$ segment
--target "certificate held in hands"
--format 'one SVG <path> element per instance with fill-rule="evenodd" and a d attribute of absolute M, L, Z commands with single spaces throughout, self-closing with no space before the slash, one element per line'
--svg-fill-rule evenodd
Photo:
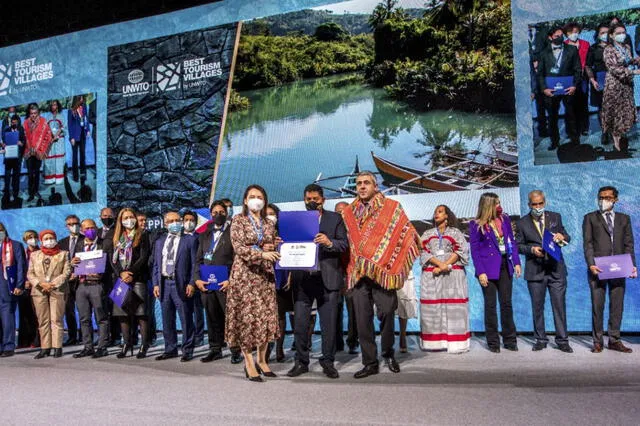
<path fill-rule="evenodd" d="M 545 230 L 543 234 L 542 249 L 554 259 L 559 262 L 563 260 L 561 248 L 554 240 L 553 234 L 549 231 Z"/>
<path fill-rule="evenodd" d="M 276 269 L 303 270 L 317 270 L 318 246 L 313 241 L 315 237 L 319 232 L 319 212 L 316 210 L 312 211 L 281 212 L 279 216 L 279 226 L 280 236 L 284 242 L 279 249 L 281 257 L 279 261 L 276 265 Z"/>
<path fill-rule="evenodd" d="M 74 275 L 80 275 L 101 274 L 105 272 L 107 256 L 108 255 L 101 250 L 95 250 L 93 251 L 76 253 L 75 256 L 81 259 L 81 261 L 74 269 Z"/>
<path fill-rule="evenodd" d="M 603 271 L 598 274 L 598 279 L 603 280 L 621 278 L 628 278 L 633 272 L 633 262 L 629 254 L 625 254 L 621 255 L 618 255 L 594 258 L 595 265 Z"/>
<path fill-rule="evenodd" d="M 229 279 L 229 271 L 227 266 L 219 265 L 200 265 L 200 276 L 203 281 L 207 281 L 208 284 L 206 286 L 207 290 L 214 291 L 221 289 L 221 283 Z"/>
<path fill-rule="evenodd" d="M 18 145 L 19 137 L 19 132 L 15 131 L 5 132 L 4 135 L 5 150 L 4 154 L 6 159 L 17 159 L 19 156 L 19 149 Z"/>

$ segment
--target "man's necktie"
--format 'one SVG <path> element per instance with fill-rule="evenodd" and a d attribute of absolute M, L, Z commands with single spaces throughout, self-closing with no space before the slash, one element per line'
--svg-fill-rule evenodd
<path fill-rule="evenodd" d="M 613 252 L 613 232 L 614 230 L 613 223 L 610 212 L 605 213 L 605 214 L 608 230 L 609 231 L 612 245 L 612 254 Z"/>
<path fill-rule="evenodd" d="M 69 250 L 71 259 L 72 258 L 75 256 L 76 242 L 76 237 L 73 237 L 73 235 L 70 239 L 70 243 Z"/>
<path fill-rule="evenodd" d="M 175 238 L 174 234 L 169 236 L 169 241 L 167 249 L 167 258 L 166 269 L 167 275 L 172 276 L 174 273 L 175 268 L 174 261 L 174 248 Z"/>

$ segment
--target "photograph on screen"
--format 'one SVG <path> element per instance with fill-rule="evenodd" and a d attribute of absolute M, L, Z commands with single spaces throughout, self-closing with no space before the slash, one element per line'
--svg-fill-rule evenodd
<path fill-rule="evenodd" d="M 327 199 L 350 199 L 355 195 L 355 177 L 358 171 L 369 170 L 376 174 L 380 189 L 387 195 L 412 196 L 441 199 L 442 192 L 449 193 L 452 201 L 459 203 L 465 198 L 460 191 L 509 189 L 518 192 L 518 171 L 510 25 L 507 34 L 497 28 L 505 22 L 511 23 L 509 4 L 480 10 L 486 18 L 471 29 L 462 25 L 463 15 L 453 16 L 446 6 L 426 8 L 423 1 L 399 1 L 359 0 L 242 22 L 225 131 L 219 153 L 215 191 L 215 198 L 230 198 L 236 205 L 241 204 L 243 191 L 249 184 L 258 183 L 266 187 L 270 202 L 283 203 L 301 201 L 304 185 L 315 182 L 324 188 Z M 432 210 L 420 213 L 430 218 Z"/>
<path fill-rule="evenodd" d="M 1 206 L 2 210 L 95 202 L 96 195 L 96 93 L 89 93 L 44 101 L 12 106 L 0 110 L 1 133 L 0 154 L 2 158 L 0 165 L 0 173 L 3 177 L 3 188 Z"/>
<path fill-rule="evenodd" d="M 208 207 L 212 186 L 215 163 L 237 31 L 236 23 L 109 47 L 108 53 L 107 204 L 114 208 L 129 207 L 143 211 L 151 217 L 156 217 L 171 209 Z"/>
<path fill-rule="evenodd" d="M 640 137 L 636 123 L 637 109 L 640 104 L 640 94 L 636 92 L 635 83 L 640 72 L 639 42 L 640 34 L 640 9 L 631 9 L 532 24 L 528 26 L 534 147 L 534 163 L 538 165 L 606 160 L 615 160 L 639 157 L 638 148 Z"/>

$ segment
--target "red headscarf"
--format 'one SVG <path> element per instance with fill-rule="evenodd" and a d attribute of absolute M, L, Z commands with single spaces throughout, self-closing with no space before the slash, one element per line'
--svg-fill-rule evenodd
<path fill-rule="evenodd" d="M 45 255 L 49 256 L 53 256 L 57 254 L 61 251 L 58 244 L 56 244 L 56 246 L 52 248 L 46 248 L 43 243 L 43 240 L 44 236 L 49 235 L 53 235 L 56 240 L 57 240 L 57 236 L 53 230 L 44 230 L 39 233 L 39 239 L 41 243 L 41 250 Z"/>

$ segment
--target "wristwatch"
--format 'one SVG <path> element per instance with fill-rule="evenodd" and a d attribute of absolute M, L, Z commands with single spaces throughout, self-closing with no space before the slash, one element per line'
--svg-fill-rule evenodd
<path fill-rule="evenodd" d="M 448 271 L 452 271 L 452 266 L 453 265 L 449 264 L 447 266 Z"/>

